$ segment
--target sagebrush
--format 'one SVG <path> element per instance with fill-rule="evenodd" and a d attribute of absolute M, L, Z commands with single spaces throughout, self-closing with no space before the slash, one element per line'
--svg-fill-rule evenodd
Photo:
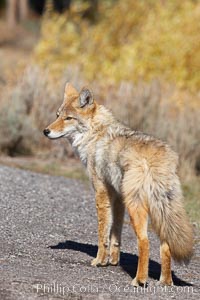
<path fill-rule="evenodd" d="M 157 81 L 153 81 L 148 84 L 141 82 L 136 85 L 129 82 L 123 82 L 113 85 L 105 85 L 94 81 L 89 84 L 93 90 L 96 99 L 110 108 L 121 121 L 134 129 L 146 132 L 167 141 L 180 155 L 180 163 L 182 172 L 184 176 L 188 176 L 195 172 L 196 167 L 199 162 L 200 145 L 199 141 L 200 123 L 198 122 L 199 114 L 195 106 L 190 105 L 192 95 L 179 92 L 171 86 L 163 86 Z M 70 80 L 78 88 L 86 83 L 79 69 L 68 69 L 59 82 L 53 82 L 50 74 L 41 70 L 40 68 L 34 66 L 28 68 L 22 78 L 13 89 L 3 95 L 4 100 L 0 104 L 0 151 L 13 155 L 17 153 L 37 153 L 41 151 L 47 150 L 54 155 L 64 156 L 71 155 L 71 151 L 64 141 L 60 142 L 49 143 L 43 136 L 42 131 L 48 123 L 55 119 L 55 112 L 62 101 L 65 82 Z"/>

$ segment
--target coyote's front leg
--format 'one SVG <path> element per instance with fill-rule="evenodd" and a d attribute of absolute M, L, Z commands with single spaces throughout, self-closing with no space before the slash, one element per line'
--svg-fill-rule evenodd
<path fill-rule="evenodd" d="M 124 211 L 125 209 L 124 204 L 121 198 L 121 197 L 113 195 L 112 207 L 112 211 L 113 219 L 110 237 L 110 251 L 109 264 L 113 265 L 117 265 L 119 263 L 120 255 L 120 251 L 121 237 L 122 227 L 124 216 Z"/>
<path fill-rule="evenodd" d="M 96 193 L 96 204 L 98 219 L 98 249 L 97 258 L 93 259 L 91 264 L 95 266 L 105 266 L 108 264 L 109 252 L 109 240 L 110 232 L 112 221 L 111 200 L 107 188 L 101 184 L 101 186 L 95 187 Z"/>

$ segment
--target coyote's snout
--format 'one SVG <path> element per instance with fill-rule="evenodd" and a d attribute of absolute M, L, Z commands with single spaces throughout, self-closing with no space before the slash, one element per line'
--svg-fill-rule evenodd
<path fill-rule="evenodd" d="M 147 234 L 148 216 L 150 216 L 153 227 L 160 239 L 161 271 L 160 281 L 168 285 L 172 284 L 171 269 L 171 257 L 180 262 L 189 260 L 192 254 L 193 242 L 193 233 L 184 209 L 182 201 L 182 193 L 177 171 L 178 158 L 175 152 L 165 143 L 151 136 L 130 129 L 116 120 L 110 111 L 95 101 L 92 92 L 87 88 L 83 88 L 80 93 L 69 83 L 65 88 L 64 100 L 57 112 L 57 119 L 44 130 L 44 134 L 51 139 L 66 137 L 70 142 L 83 163 L 86 167 L 95 191 L 98 220 L 98 233 L 99 239 L 97 256 L 91 263 L 96 266 L 116 265 L 119 261 L 122 227 L 125 207 L 127 208 L 131 222 L 137 237 L 139 256 L 137 274 L 133 281 L 133 285 L 145 284 L 148 276 L 149 244 Z"/>

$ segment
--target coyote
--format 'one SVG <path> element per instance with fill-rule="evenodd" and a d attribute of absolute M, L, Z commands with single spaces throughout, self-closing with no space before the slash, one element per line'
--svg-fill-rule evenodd
<path fill-rule="evenodd" d="M 98 220 L 98 250 L 97 257 L 90 263 L 95 266 L 117 265 L 119 261 L 122 227 L 125 207 L 130 215 L 130 220 L 137 238 L 139 258 L 136 276 L 131 283 L 135 286 L 145 285 L 148 277 L 149 243 L 147 234 L 148 220 L 148 214 L 151 220 L 152 226 L 160 239 L 161 272 L 160 283 L 168 285 L 173 285 L 171 270 L 171 255 L 177 262 L 187 262 L 191 258 L 193 246 L 193 233 L 182 203 L 183 197 L 177 171 L 178 158 L 176 153 L 165 143 L 149 135 L 130 129 L 116 120 L 112 113 L 102 105 L 100 105 L 94 100 L 93 93 L 86 87 L 79 92 L 68 82 L 65 87 L 64 100 L 57 112 L 57 119 L 44 130 L 44 134 L 51 139 L 55 139 L 63 137 L 67 138 L 85 166 L 95 191 Z"/>

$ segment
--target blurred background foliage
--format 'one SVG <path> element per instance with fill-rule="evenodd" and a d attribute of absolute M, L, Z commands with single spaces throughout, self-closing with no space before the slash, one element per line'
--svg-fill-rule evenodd
<path fill-rule="evenodd" d="M 65 14 L 60 15 L 47 11 L 42 23 L 42 29 L 41 38 L 35 52 L 37 61 L 44 67 L 48 67 L 54 74 L 61 74 L 69 64 L 78 65 L 86 78 L 90 81 L 94 79 L 102 80 L 103 77 L 107 82 L 134 81 L 143 80 L 148 81 L 154 78 L 159 78 L 191 91 L 198 91 L 200 84 L 200 2 L 192 0 L 171 0 L 165 1 L 143 0 L 137 1 L 127 0 L 125 1 L 99 1 L 96 16 L 92 21 L 82 16 L 90 4 L 86 1 L 72 1 L 70 9 Z"/>

